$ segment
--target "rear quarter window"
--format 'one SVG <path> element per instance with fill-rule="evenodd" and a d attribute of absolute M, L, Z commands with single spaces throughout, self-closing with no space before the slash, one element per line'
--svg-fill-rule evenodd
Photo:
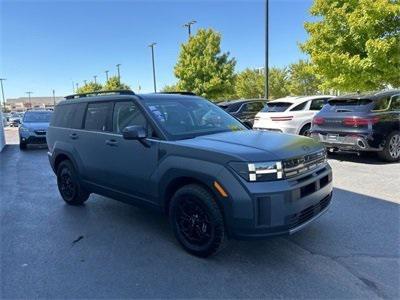
<path fill-rule="evenodd" d="M 76 104 L 68 104 L 60 105 L 56 106 L 51 122 L 51 126 L 76 129 L 81 129 L 86 106 L 86 103 L 78 103 Z"/>
<path fill-rule="evenodd" d="M 374 102 L 373 109 L 373 111 L 381 111 L 388 110 L 389 108 L 391 97 L 384 97 Z"/>

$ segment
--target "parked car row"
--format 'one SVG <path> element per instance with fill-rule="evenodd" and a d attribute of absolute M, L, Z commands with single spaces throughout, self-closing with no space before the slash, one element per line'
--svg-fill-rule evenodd
<path fill-rule="evenodd" d="M 349 95 L 338 97 L 327 95 L 292 97 L 287 97 L 267 102 L 266 100 L 241 100 L 219 103 L 220 106 L 249 126 L 256 130 L 264 130 L 309 136 L 323 143 L 330 153 L 335 152 L 358 152 L 372 151 L 377 152 L 382 159 L 391 162 L 400 160 L 400 106 L 399 101 L 400 89 L 366 94 Z M 256 113 L 255 104 L 264 106 Z"/>

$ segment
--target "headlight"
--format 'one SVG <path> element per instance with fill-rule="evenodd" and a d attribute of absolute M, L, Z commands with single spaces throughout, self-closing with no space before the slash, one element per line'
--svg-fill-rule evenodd
<path fill-rule="evenodd" d="M 274 181 L 283 179 L 283 173 L 282 162 L 278 161 L 270 161 L 266 162 L 256 162 L 252 163 L 236 162 L 232 162 L 228 164 L 243 178 L 248 181 Z"/>

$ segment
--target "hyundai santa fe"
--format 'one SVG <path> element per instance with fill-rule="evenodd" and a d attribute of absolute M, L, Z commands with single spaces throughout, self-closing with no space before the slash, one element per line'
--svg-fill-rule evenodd
<path fill-rule="evenodd" d="M 130 91 L 112 91 L 93 94 L 71 95 L 57 105 L 47 135 L 49 161 L 56 175 L 59 191 L 66 204 L 77 205 L 84 203 L 92 192 L 129 203 L 159 210 L 168 216 L 175 236 L 184 249 L 197 256 L 206 257 L 217 252 L 228 238 L 247 239 L 259 239 L 277 235 L 294 233 L 309 224 L 328 209 L 332 195 L 332 176 L 331 169 L 327 162 L 325 149 L 320 143 L 306 137 L 250 130 L 218 106 L 201 97 L 178 94 L 154 94 L 138 95 Z"/>

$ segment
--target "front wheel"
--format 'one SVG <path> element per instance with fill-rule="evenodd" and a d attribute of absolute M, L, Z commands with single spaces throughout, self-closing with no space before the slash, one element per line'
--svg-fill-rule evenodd
<path fill-rule="evenodd" d="M 213 196 L 205 189 L 199 185 L 191 184 L 183 187 L 176 192 L 171 201 L 169 212 L 170 220 L 176 238 L 185 250 L 194 255 L 201 257 L 207 257 L 214 254 L 220 250 L 226 239 L 226 233 L 222 215 L 220 210 Z"/>
<path fill-rule="evenodd" d="M 386 161 L 391 162 L 399 161 L 400 159 L 400 132 L 396 131 L 390 134 L 387 139 L 384 149 L 380 152 L 379 153 L 380 158 Z"/>
<path fill-rule="evenodd" d="M 72 164 L 69 160 L 65 160 L 60 163 L 57 169 L 57 182 L 59 191 L 63 199 L 67 204 L 72 205 L 80 205 L 84 203 L 89 197 L 89 193 L 84 190 L 80 183 L 75 169 Z"/>

